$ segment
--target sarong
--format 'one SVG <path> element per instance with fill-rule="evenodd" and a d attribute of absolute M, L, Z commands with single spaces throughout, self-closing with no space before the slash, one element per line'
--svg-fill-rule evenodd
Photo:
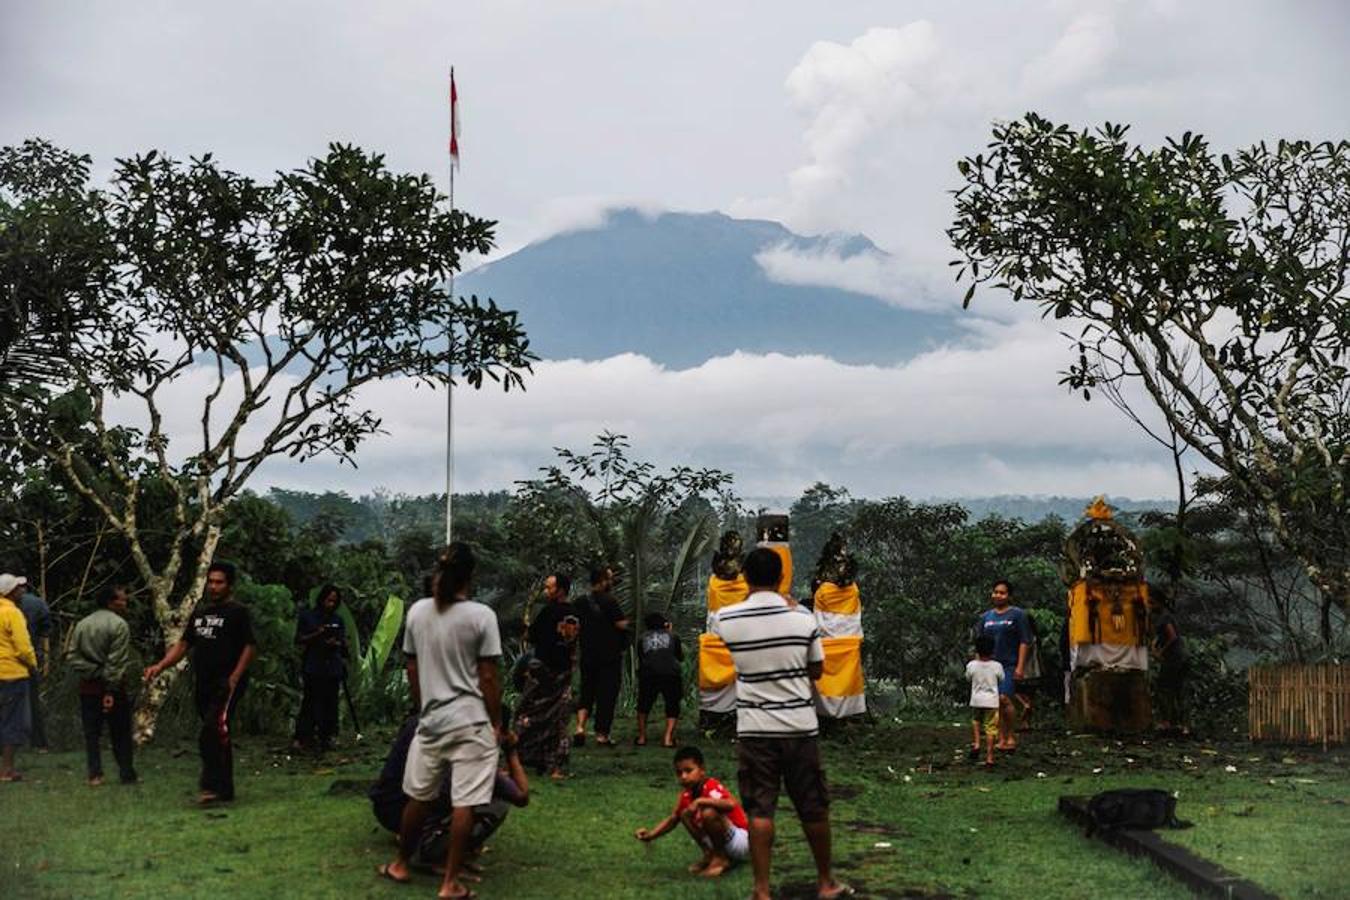
<path fill-rule="evenodd" d="M 528 668 L 515 717 L 519 755 L 523 764 L 532 767 L 541 774 L 565 768 L 570 754 L 571 734 L 569 726 L 573 710 L 571 684 L 572 673 L 570 668 L 559 672 L 542 663 L 537 662 Z"/>

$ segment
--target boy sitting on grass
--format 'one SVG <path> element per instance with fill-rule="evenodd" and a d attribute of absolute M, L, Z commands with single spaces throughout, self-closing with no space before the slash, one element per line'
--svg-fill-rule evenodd
<path fill-rule="evenodd" d="M 682 787 L 677 804 L 673 812 L 651 829 L 641 828 L 636 830 L 635 837 L 644 842 L 655 840 L 682 824 L 702 850 L 702 858 L 688 868 L 690 872 L 712 878 L 720 876 L 736 862 L 747 861 L 749 853 L 748 822 L 745 812 L 732 794 L 717 780 L 708 776 L 704 767 L 704 758 L 699 748 L 688 746 L 677 750 L 674 759 L 675 774 Z"/>
<path fill-rule="evenodd" d="M 971 709 L 973 737 L 969 756 L 971 760 L 978 758 L 981 742 L 981 730 L 983 729 L 987 751 L 984 766 L 991 769 L 994 765 L 994 742 L 999 730 L 999 684 L 1004 675 L 1003 666 L 992 658 L 995 642 L 992 636 L 983 634 L 975 639 L 975 650 L 977 658 L 967 663 L 966 675 L 971 684 L 970 705 Z"/>

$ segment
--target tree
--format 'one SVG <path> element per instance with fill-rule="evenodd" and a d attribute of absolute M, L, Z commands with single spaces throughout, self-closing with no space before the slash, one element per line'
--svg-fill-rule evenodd
<path fill-rule="evenodd" d="M 41 376 L 0 398 L 24 426 L 4 438 L 41 457 L 127 542 L 167 642 L 177 640 L 201 590 L 221 532 L 224 510 L 264 462 L 283 456 L 303 460 L 326 454 L 352 464 L 360 443 L 380 429 L 380 417 L 363 402 L 361 388 L 382 379 L 401 376 L 430 387 L 447 383 L 450 362 L 475 389 L 487 379 L 520 388 L 533 356 L 514 312 L 448 294 L 445 285 L 465 254 L 491 248 L 494 223 L 444 208 L 430 177 L 392 174 L 379 155 L 335 143 L 323 157 L 265 183 L 224 170 L 208 155 L 183 165 L 154 152 L 118 161 L 106 189 L 88 186 L 88 160 L 32 140 L 0 153 L 0 296 L 29 298 L 28 310 L 90 309 L 96 328 L 83 315 L 45 318 L 65 361 L 59 378 Z M 152 526 L 165 535 L 160 553 L 147 546 L 144 502 L 150 489 L 168 494 L 168 513 Z M 174 434 L 166 421 L 174 406 L 193 394 L 202 398 L 191 430 Z M 171 679 L 160 679 L 143 705 L 137 732 L 147 738 Z"/>
<path fill-rule="evenodd" d="M 1078 133 L 1033 115 L 995 127 L 988 151 L 957 163 L 965 183 L 956 192 L 956 220 L 948 233 L 960 254 L 958 278 L 968 278 L 967 306 L 979 284 L 992 285 L 1076 326 L 1077 356 L 1061 382 L 1090 398 L 1092 389 L 1129 383 L 1142 388 L 1171 431 L 1230 481 L 1240 500 L 1267 521 L 1272 537 L 1303 566 L 1309 580 L 1343 609 L 1350 608 L 1350 380 L 1350 298 L 1345 287 L 1350 256 L 1350 144 L 1286 141 L 1216 156 L 1202 138 L 1188 133 L 1153 150 L 1131 144 L 1122 125 Z"/>
<path fill-rule="evenodd" d="M 592 536 L 600 557 L 571 561 L 576 564 L 606 564 L 615 566 L 620 577 L 615 591 L 637 630 L 651 601 L 659 602 L 668 612 L 689 585 L 700 560 L 709 553 L 717 538 L 718 517 L 710 506 L 699 506 L 695 501 L 713 496 L 726 511 L 734 509 L 737 503 L 729 488 L 733 477 L 717 469 L 678 466 L 661 475 L 651 463 L 630 458 L 628 436 L 605 431 L 583 452 L 555 447 L 560 464 L 544 468 L 544 478 L 519 483 L 517 499 L 520 510 L 537 512 L 557 536 L 544 539 L 543 545 L 570 549 L 576 545 L 561 535 L 582 525 Z M 680 526 L 669 543 L 678 547 L 671 560 L 671 580 L 663 582 L 655 573 L 661 556 L 657 546 L 662 527 L 678 518 Z M 655 596 L 663 584 L 662 596 Z"/>

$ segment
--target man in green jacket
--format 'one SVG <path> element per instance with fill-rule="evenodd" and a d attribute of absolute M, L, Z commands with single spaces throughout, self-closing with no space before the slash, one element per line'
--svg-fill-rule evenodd
<path fill-rule="evenodd" d="M 100 744 L 103 721 L 107 721 L 121 784 L 135 784 L 138 778 L 133 766 L 133 743 L 131 730 L 132 704 L 127 686 L 133 673 L 131 663 L 130 630 L 125 618 L 129 596 L 123 587 L 113 587 L 103 598 L 101 608 L 78 622 L 71 638 L 69 664 L 79 678 L 78 686 L 82 723 L 86 746 L 88 782 L 92 788 L 103 784 Z"/>

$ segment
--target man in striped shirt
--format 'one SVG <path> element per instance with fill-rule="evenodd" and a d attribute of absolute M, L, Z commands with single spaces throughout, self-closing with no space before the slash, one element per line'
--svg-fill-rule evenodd
<path fill-rule="evenodd" d="M 758 548 L 746 558 L 743 570 L 751 592 L 745 601 L 724 607 L 712 616 L 709 630 L 727 643 L 737 674 L 738 787 L 749 820 L 750 850 L 754 880 L 753 900 L 768 900 L 775 813 L 780 782 L 786 787 L 811 849 L 817 868 L 819 898 L 836 898 L 853 892 L 832 876 L 828 793 L 817 741 L 818 728 L 813 681 L 821 677 L 824 655 L 814 617 L 775 591 L 782 573 L 782 559 L 770 549 Z"/>

